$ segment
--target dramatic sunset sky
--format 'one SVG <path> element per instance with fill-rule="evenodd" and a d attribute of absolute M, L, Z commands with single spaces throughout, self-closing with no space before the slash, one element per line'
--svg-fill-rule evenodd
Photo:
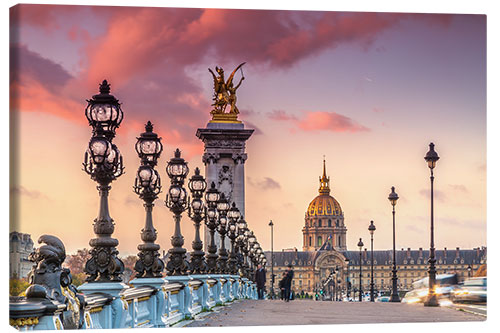
<path fill-rule="evenodd" d="M 194 132 L 208 123 L 212 92 L 212 79 L 207 69 L 222 66 L 227 72 L 243 61 L 245 79 L 237 94 L 241 120 L 256 131 L 247 143 L 246 182 L 246 220 L 265 250 L 270 249 L 269 219 L 275 221 L 275 249 L 295 247 L 301 250 L 305 210 L 317 193 L 324 154 L 333 195 L 339 202 L 345 214 L 348 249 L 354 250 L 359 237 L 369 239 L 368 226 L 371 219 L 377 227 L 375 249 L 392 248 L 392 215 L 388 195 L 393 185 L 401 198 L 397 205 L 397 248 L 429 247 L 429 171 L 423 158 L 432 140 L 441 158 L 435 170 L 436 247 L 470 248 L 486 244 L 486 15 L 454 15 L 288 11 L 20 5 L 11 9 L 11 129 L 17 145 L 10 195 L 19 203 L 11 229 L 31 234 L 35 241 L 41 234 L 54 234 L 62 239 L 69 253 L 86 246 L 93 236 L 92 222 L 97 213 L 98 195 L 94 183 L 82 169 L 83 156 L 91 133 L 84 114 L 87 99 L 98 92 L 98 84 L 105 78 L 111 83 L 111 92 L 123 103 L 124 120 L 114 141 L 124 156 L 126 174 L 111 184 L 110 207 L 121 254 L 135 254 L 144 222 L 144 206 L 132 189 L 139 161 L 133 145 L 149 119 L 163 139 L 164 149 L 158 167 L 165 188 L 169 185 L 164 166 L 178 146 L 192 169 L 202 166 L 203 145 Z M 154 209 L 154 221 L 161 249 L 168 250 L 173 229 L 172 215 L 163 203 L 166 193 L 162 193 Z M 193 223 L 184 216 L 182 226 L 186 248 L 190 250 L 193 237 Z"/>

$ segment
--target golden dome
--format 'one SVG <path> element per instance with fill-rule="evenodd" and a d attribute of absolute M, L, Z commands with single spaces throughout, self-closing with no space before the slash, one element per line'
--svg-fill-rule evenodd
<path fill-rule="evenodd" d="M 326 163 L 324 159 L 323 168 L 323 175 L 319 178 L 320 183 L 319 194 L 316 198 L 312 200 L 308 207 L 307 212 L 307 216 L 321 216 L 342 215 L 342 211 L 340 205 L 336 199 L 329 195 L 330 191 L 329 182 L 330 178 L 326 176 Z"/>
<path fill-rule="evenodd" d="M 316 198 L 312 200 L 308 207 L 307 212 L 307 216 L 323 216 L 342 215 L 342 211 L 340 205 L 336 199 L 329 195 L 322 194 L 317 196 Z"/>

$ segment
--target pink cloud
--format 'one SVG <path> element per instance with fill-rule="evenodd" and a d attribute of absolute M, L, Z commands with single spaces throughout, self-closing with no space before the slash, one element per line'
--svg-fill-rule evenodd
<path fill-rule="evenodd" d="M 402 19 L 412 16 L 404 14 L 319 12 L 168 8 L 37 5 L 18 5 L 11 10 L 11 24 L 37 26 L 49 33 L 56 28 L 63 31 L 68 37 L 67 43 L 84 44 L 82 64 L 78 77 L 71 77 L 60 65 L 29 53 L 30 61 L 13 68 L 17 73 L 17 80 L 12 81 L 11 87 L 17 99 L 14 103 L 18 110 L 46 112 L 84 123 L 82 113 L 86 99 L 97 92 L 98 83 L 105 79 L 112 83 L 112 92 L 123 104 L 125 119 L 121 130 L 141 131 L 145 120 L 151 119 L 169 142 L 186 144 L 192 152 L 199 152 L 202 146 L 193 133 L 209 119 L 211 96 L 205 96 L 200 84 L 188 75 L 189 68 L 210 61 L 210 66 L 221 65 L 226 68 L 245 60 L 253 68 L 287 68 L 306 58 L 344 43 L 357 43 L 366 49 L 379 33 L 397 24 Z M 294 119 L 299 130 L 322 130 L 355 132 L 369 130 L 349 118 L 336 113 L 320 112 L 308 112 L 303 119 Z M 103 30 L 91 38 L 84 25 L 85 19 L 73 22 L 75 14 L 80 18 L 91 17 L 105 23 Z M 271 116 L 283 120 L 291 116 L 278 110 Z M 425 20 L 434 20 L 427 14 Z"/>
<path fill-rule="evenodd" d="M 318 111 L 309 111 L 303 112 L 304 115 L 301 119 L 282 110 L 274 110 L 268 114 L 268 117 L 273 120 L 282 121 L 290 121 L 295 124 L 297 128 L 306 131 L 320 131 L 320 130 L 336 132 L 362 132 L 369 131 L 370 129 L 345 116 L 334 112 Z M 295 133 L 295 129 L 292 129 L 292 133 Z"/>
<path fill-rule="evenodd" d="M 307 112 L 305 118 L 298 122 L 298 127 L 306 131 L 324 130 L 328 131 L 337 132 L 360 132 L 369 131 L 368 128 L 357 123 L 351 119 L 347 117 L 334 112 L 314 111 L 316 112 Z"/>

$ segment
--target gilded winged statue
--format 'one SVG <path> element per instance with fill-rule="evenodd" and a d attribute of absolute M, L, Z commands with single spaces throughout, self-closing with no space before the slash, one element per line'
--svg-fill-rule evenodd
<path fill-rule="evenodd" d="M 243 74 L 238 84 L 234 87 L 233 80 L 234 76 L 238 69 L 242 68 L 245 62 L 237 66 L 226 81 L 224 77 L 224 70 L 220 67 L 215 66 L 216 75 L 209 67 L 209 72 L 212 74 L 214 82 L 214 95 L 213 99 L 214 103 L 211 105 L 215 108 L 210 112 L 213 114 L 220 114 L 225 113 L 227 105 L 230 105 L 230 109 L 229 114 L 237 114 L 240 112 L 236 106 L 236 91 L 240 86 L 244 78 Z"/>

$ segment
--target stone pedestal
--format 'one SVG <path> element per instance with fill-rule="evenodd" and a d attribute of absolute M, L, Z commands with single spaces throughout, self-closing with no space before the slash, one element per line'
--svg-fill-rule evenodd
<path fill-rule="evenodd" d="M 235 202 L 243 217 L 245 214 L 245 183 L 244 164 L 247 158 L 245 151 L 245 143 L 253 133 L 254 129 L 245 129 L 243 123 L 235 122 L 220 122 L 212 121 L 207 124 L 206 128 L 198 129 L 196 135 L 205 145 L 203 157 L 203 161 L 205 165 L 205 176 L 208 186 L 215 181 L 216 188 L 223 193 L 230 203 Z M 208 229 L 205 227 L 205 236 L 204 238 L 205 252 L 207 252 L 206 248 L 209 243 L 209 236 Z M 219 248 L 220 242 L 220 236 L 216 234 L 216 243 Z M 230 242 L 228 238 L 226 241 L 226 248 L 230 248 Z"/>

